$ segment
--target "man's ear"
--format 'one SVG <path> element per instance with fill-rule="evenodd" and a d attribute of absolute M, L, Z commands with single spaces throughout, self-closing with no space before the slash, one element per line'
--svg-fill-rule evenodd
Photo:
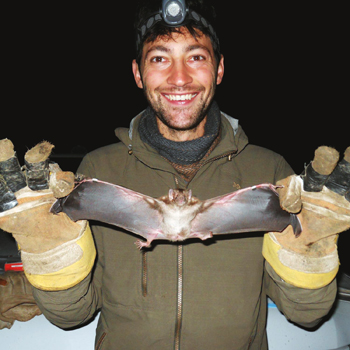
<path fill-rule="evenodd" d="M 217 78 L 217 85 L 219 85 L 222 81 L 224 74 L 224 57 L 222 54 L 221 57 L 218 67 Z"/>
<path fill-rule="evenodd" d="M 135 81 L 137 86 L 141 89 L 143 89 L 143 85 L 141 75 L 139 68 L 139 66 L 136 61 L 135 58 L 132 62 L 132 69 Z"/>

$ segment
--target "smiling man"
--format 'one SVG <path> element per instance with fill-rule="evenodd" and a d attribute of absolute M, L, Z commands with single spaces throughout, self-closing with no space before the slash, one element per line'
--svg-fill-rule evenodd
<path fill-rule="evenodd" d="M 135 249 L 133 235 L 114 227 L 91 221 L 93 240 L 88 225 L 74 223 L 64 216 L 53 216 L 47 211 L 29 226 L 29 218 L 36 219 L 35 215 L 25 216 L 21 226 L 18 217 L 0 224 L 19 236 L 27 276 L 35 287 L 34 295 L 44 315 L 53 323 L 64 328 L 82 325 L 100 311 L 96 340 L 96 349 L 214 350 L 267 349 L 266 328 L 267 295 L 271 298 L 288 319 L 305 327 L 314 327 L 331 308 L 336 294 L 335 276 L 339 268 L 334 233 L 341 232 L 349 221 L 349 205 L 328 190 L 322 198 L 315 195 L 301 195 L 292 170 L 283 157 L 264 148 L 250 144 L 238 121 L 222 112 L 214 99 L 216 87 L 224 77 L 224 61 L 215 29 L 214 9 L 208 0 L 146 0 L 140 2 L 136 17 L 136 58 L 131 64 L 137 87 L 144 91 L 149 106 L 132 120 L 129 129 L 117 128 L 116 134 L 120 142 L 96 150 L 85 157 L 77 171 L 90 177 L 120 185 L 153 197 L 162 197 L 172 188 L 188 189 L 201 200 L 219 196 L 241 188 L 282 180 L 286 194 L 280 202 L 297 204 L 298 216 L 304 227 L 300 238 L 295 238 L 290 226 L 281 233 L 227 235 L 202 241 L 193 238 L 182 243 L 163 241 L 152 244 L 152 248 Z M 31 226 L 41 244 L 34 244 L 27 232 Z"/>
<path fill-rule="evenodd" d="M 146 42 L 143 48 L 140 65 L 134 59 L 133 64 L 133 71 L 136 83 L 139 88 L 143 89 L 149 104 L 155 112 L 158 129 L 164 137 L 176 141 L 187 141 L 204 136 L 207 113 L 214 97 L 216 85 L 222 81 L 224 71 L 223 56 L 217 63 L 210 38 L 196 29 L 196 38 L 184 27 L 183 27 L 167 36 L 161 36 L 152 42 Z"/>

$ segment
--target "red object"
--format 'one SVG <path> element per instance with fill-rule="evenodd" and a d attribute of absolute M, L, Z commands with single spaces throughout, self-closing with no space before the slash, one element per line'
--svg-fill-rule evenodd
<path fill-rule="evenodd" d="M 23 266 L 22 262 L 17 262 L 19 263 L 6 263 L 4 266 L 4 270 L 7 271 L 23 271 Z"/>

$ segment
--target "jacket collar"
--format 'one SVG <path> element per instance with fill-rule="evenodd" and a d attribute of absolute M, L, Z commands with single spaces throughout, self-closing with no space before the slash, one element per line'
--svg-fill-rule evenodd
<path fill-rule="evenodd" d="M 116 129 L 115 133 L 121 142 L 125 144 L 128 149 L 130 154 L 133 154 L 142 162 L 153 168 L 161 169 L 173 172 L 174 168 L 169 163 L 165 161 L 155 149 L 143 142 L 140 138 L 138 131 L 139 120 L 143 112 L 141 112 L 135 117 L 131 121 L 129 129 L 121 127 Z M 222 125 L 220 142 L 212 152 L 208 160 L 220 158 L 221 156 L 230 154 L 235 155 L 245 148 L 248 143 L 248 139 L 240 125 L 237 119 L 231 117 L 221 111 L 222 118 L 221 119 Z"/>
<path fill-rule="evenodd" d="M 239 120 L 232 117 L 221 111 L 221 115 L 225 117 L 227 119 L 231 126 L 234 133 L 235 136 L 238 130 L 239 124 Z M 141 116 L 145 110 L 144 110 L 132 119 L 129 126 L 129 130 L 128 135 L 130 140 L 132 140 L 133 131 L 134 129 L 134 124 L 135 120 Z"/>

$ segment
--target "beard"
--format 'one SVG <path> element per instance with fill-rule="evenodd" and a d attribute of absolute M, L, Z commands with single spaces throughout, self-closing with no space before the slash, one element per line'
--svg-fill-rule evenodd
<path fill-rule="evenodd" d="M 153 110 L 158 119 L 169 128 L 178 131 L 185 131 L 194 129 L 199 125 L 206 116 L 214 96 L 215 92 L 216 84 L 213 84 L 205 97 L 203 93 L 206 90 L 202 87 L 192 87 L 168 89 L 167 90 L 159 88 L 155 89 L 155 93 L 151 94 L 150 90 L 144 84 L 144 93 L 149 105 Z M 190 92 L 191 91 L 197 91 L 199 96 L 196 95 L 194 103 L 189 106 L 169 106 L 164 100 L 164 96 L 161 94 L 182 93 Z"/>

